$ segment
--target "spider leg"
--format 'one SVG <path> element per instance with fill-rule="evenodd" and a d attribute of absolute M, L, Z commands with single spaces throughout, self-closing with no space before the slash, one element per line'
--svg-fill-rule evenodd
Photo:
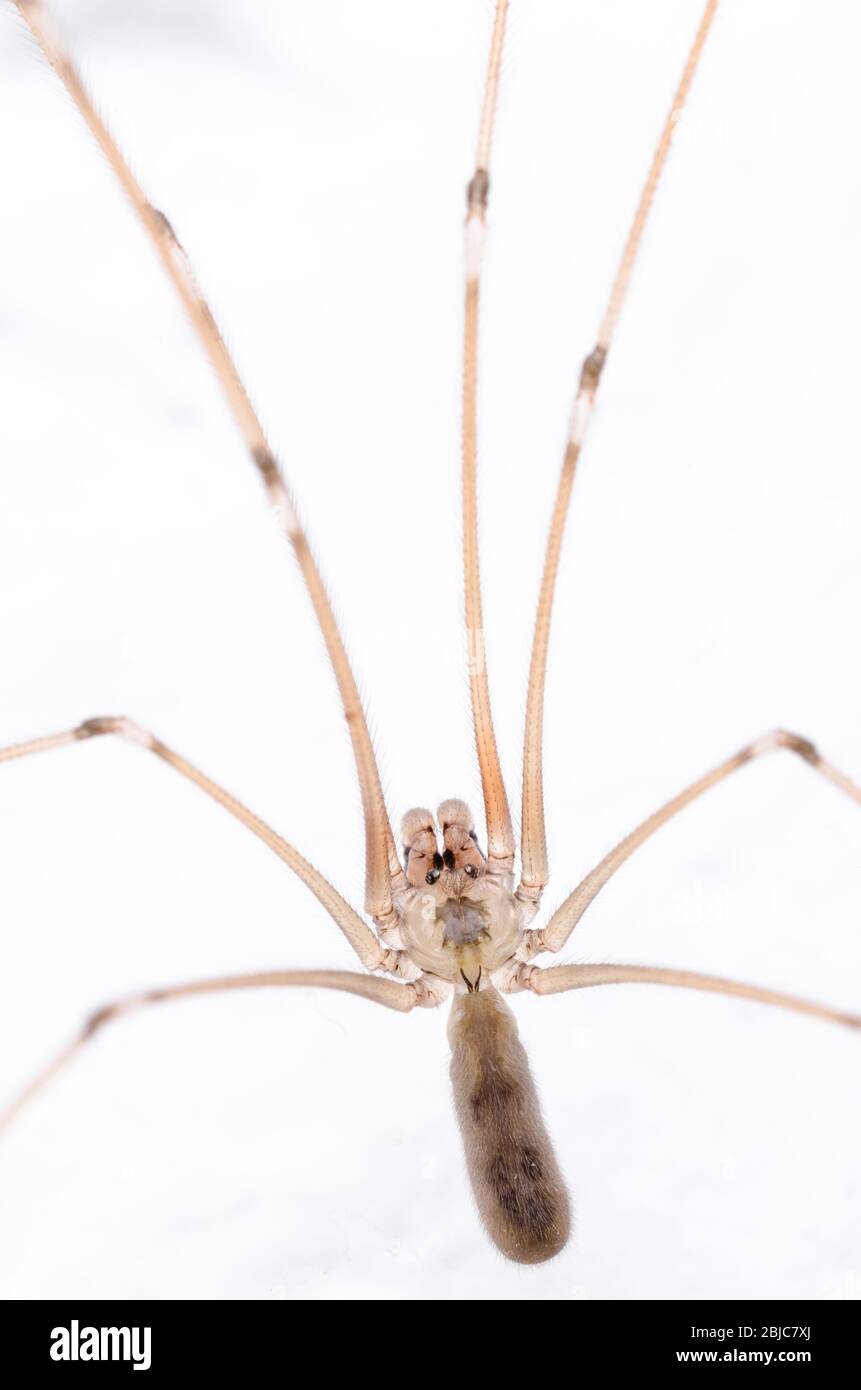
<path fill-rule="evenodd" d="M 208 305 L 199 288 L 187 256 L 165 215 L 150 203 L 93 104 L 89 94 L 41 0 L 14 0 L 16 7 L 80 113 L 143 224 L 178 295 L 219 382 L 250 455 L 266 489 L 282 531 L 291 544 L 314 609 L 336 680 L 353 748 L 363 808 L 366 844 L 365 906 L 368 914 L 392 926 L 396 920 L 391 891 L 405 886 L 386 809 L 370 734 L 353 673 L 321 575 L 301 526 L 291 494 L 253 406 Z"/>
<path fill-rule="evenodd" d="M 549 878 L 543 795 L 543 719 L 545 680 L 553 600 L 566 519 L 576 469 L 594 399 L 627 288 L 654 194 L 665 164 L 672 136 L 681 114 L 716 10 L 717 0 L 708 0 L 661 135 L 641 194 L 593 351 L 584 360 L 571 418 L 565 454 L 552 515 L 539 594 L 530 664 L 524 739 L 521 833 L 521 880 L 517 894 L 527 916 L 534 916 Z"/>
<path fill-rule="evenodd" d="M 406 983 L 352 972 L 291 970 L 265 972 L 207 979 L 149 991 L 127 997 L 100 1008 L 89 1016 L 77 1034 L 39 1073 L 0 1115 L 0 1135 L 9 1126 L 26 1104 L 48 1085 L 85 1046 L 104 1025 L 149 1005 L 205 994 L 247 989 L 293 987 L 328 988 L 357 995 L 396 1011 L 409 1012 L 417 1005 L 434 1008 L 440 1001 L 439 995 L 421 981 Z"/>
<path fill-rule="evenodd" d="M 834 1009 L 819 1003 L 762 987 L 696 972 L 669 968 L 614 964 L 555 965 L 545 969 L 532 965 L 522 966 L 516 981 L 522 987 L 540 995 L 547 995 L 597 985 L 631 982 L 679 987 L 733 996 L 776 1006 L 861 1030 L 861 1016 Z"/>
<path fill-rule="evenodd" d="M 809 740 L 783 730 L 775 730 L 756 740 L 694 782 L 641 823 L 598 863 L 560 906 L 544 928 L 529 933 L 523 954 L 531 956 L 542 950 L 558 951 L 564 946 L 578 922 L 597 894 L 627 859 L 666 822 L 712 787 L 718 784 L 755 758 L 778 749 L 786 749 L 796 754 L 855 801 L 861 803 L 861 787 L 825 760 Z"/>
<path fill-rule="evenodd" d="M 88 720 L 73 729 L 0 749 L 0 763 L 107 734 L 114 734 L 139 745 L 159 758 L 217 802 L 250 830 L 290 867 L 317 898 L 339 927 L 367 970 L 385 969 L 391 973 L 412 969 L 401 952 L 385 950 L 373 931 L 328 881 L 291 845 L 227 791 L 150 733 L 124 717 L 102 717 Z"/>
<path fill-rule="evenodd" d="M 468 641 L 468 671 L 475 740 L 484 797 L 488 843 L 488 869 L 503 876 L 513 872 L 514 838 L 509 805 L 502 774 L 494 730 L 485 658 L 479 558 L 476 483 L 477 449 L 477 390 L 480 274 L 489 186 L 489 164 L 508 5 L 508 0 L 497 0 L 474 173 L 467 187 L 466 253 L 462 402 L 462 488 L 465 615 Z"/>

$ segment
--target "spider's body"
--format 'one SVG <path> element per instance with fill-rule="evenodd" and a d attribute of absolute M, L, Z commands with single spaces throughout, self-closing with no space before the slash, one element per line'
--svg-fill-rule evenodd
<path fill-rule="evenodd" d="M 498 972 L 504 971 L 515 955 L 522 937 L 513 892 L 485 877 L 479 884 L 468 883 L 460 894 L 451 897 L 432 886 L 419 893 L 406 907 L 400 930 L 404 947 L 411 960 L 423 971 L 450 982 L 457 988 L 478 989 L 483 980 L 497 982 Z"/>
<path fill-rule="evenodd" d="M 511 1260 L 535 1264 L 558 1254 L 568 1240 L 571 1224 L 568 1194 L 544 1121 L 524 1048 L 519 1039 L 515 1018 L 499 992 L 519 988 L 519 955 L 532 909 L 528 897 L 518 902 L 512 874 L 490 864 L 479 848 L 471 814 L 464 802 L 450 799 L 438 807 L 437 822 L 424 807 L 409 811 L 402 821 L 407 887 L 399 904 L 398 942 L 418 970 L 425 1001 L 439 1002 L 452 988 L 455 994 L 447 1029 L 452 1052 L 451 1077 L 467 1165 L 480 1215 L 493 1241 Z"/>
<path fill-rule="evenodd" d="M 511 874 L 494 872 L 479 849 L 469 810 L 462 801 L 450 800 L 440 806 L 438 816 L 442 839 L 442 853 L 432 815 L 421 807 L 409 812 L 402 821 L 406 877 L 409 885 L 399 905 L 398 941 L 418 969 L 461 990 L 475 991 L 491 983 L 506 987 L 511 983 L 514 959 L 523 937 L 523 908 L 516 902 Z"/>
<path fill-rule="evenodd" d="M 512 893 L 487 880 L 479 889 L 465 892 L 460 899 L 450 899 L 444 904 L 440 913 L 444 928 L 444 947 L 454 950 L 458 965 L 458 973 L 470 989 L 479 989 L 482 972 L 497 983 L 497 975 L 513 958 L 522 936 L 518 923 L 516 907 Z"/>
<path fill-rule="evenodd" d="M 516 873 L 513 822 L 496 746 L 485 663 L 477 520 L 477 389 L 480 285 L 490 183 L 488 174 L 508 0 L 498 0 L 474 171 L 467 187 L 465 266 L 462 449 L 464 585 L 473 727 L 484 803 L 486 836 L 479 837 L 464 801 L 445 801 L 435 816 L 421 808 L 408 812 L 401 825 L 401 857 L 391 827 L 364 710 L 331 605 L 282 470 L 168 218 L 151 204 L 105 127 L 40 0 L 15 0 L 17 8 L 80 111 L 148 235 L 216 374 L 247 450 L 297 560 L 331 664 L 351 740 L 362 801 L 366 848 L 364 916 L 358 912 L 302 854 L 244 804 L 160 739 L 122 716 L 93 717 L 61 732 L 0 749 L 0 762 L 112 735 L 134 742 L 213 799 L 262 841 L 299 877 L 339 928 L 365 971 L 292 970 L 211 979 L 146 991 L 97 1010 L 74 1040 L 5 1114 L 7 1120 L 106 1023 L 136 1008 L 204 993 L 254 988 L 329 988 L 348 992 L 402 1013 L 453 999 L 449 1028 L 455 1101 L 472 1188 L 485 1226 L 502 1253 L 525 1264 L 549 1259 L 565 1246 L 571 1226 L 568 1197 L 543 1120 L 516 1023 L 502 995 L 526 990 L 538 996 L 602 984 L 643 981 L 761 1001 L 858 1028 L 858 1016 L 773 991 L 691 971 L 622 964 L 540 966 L 533 958 L 561 951 L 597 893 L 636 850 L 677 813 L 754 759 L 784 748 L 860 803 L 861 789 L 820 756 L 808 739 L 778 730 L 760 737 L 710 770 L 640 823 L 587 874 L 542 926 L 534 925 L 549 878 L 544 819 L 543 752 L 544 690 L 555 582 L 574 476 L 649 209 L 718 1 L 708 1 L 652 161 L 595 343 L 583 362 L 569 427 L 542 575 L 530 664 L 524 742 L 520 854 Z"/>

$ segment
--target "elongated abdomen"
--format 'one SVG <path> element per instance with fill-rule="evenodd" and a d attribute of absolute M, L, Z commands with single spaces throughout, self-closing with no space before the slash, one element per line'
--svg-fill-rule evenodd
<path fill-rule="evenodd" d="M 564 1247 L 570 1232 L 570 1207 L 567 1193 L 542 1116 L 535 1088 L 513 1014 L 494 988 L 455 996 L 448 1031 L 452 1051 L 451 1074 L 457 1115 L 464 1144 L 467 1167 L 480 1215 L 491 1239 L 508 1258 L 523 1263 L 537 1263 L 551 1258 Z"/>

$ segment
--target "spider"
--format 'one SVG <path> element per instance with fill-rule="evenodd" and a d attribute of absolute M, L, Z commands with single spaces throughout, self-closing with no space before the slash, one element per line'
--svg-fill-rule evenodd
<path fill-rule="evenodd" d="M 286 538 L 295 552 L 333 667 L 353 749 L 362 799 L 366 850 L 365 921 L 295 848 L 161 739 L 125 717 L 96 716 L 66 731 L 12 746 L 0 754 L 6 760 L 110 735 L 130 740 L 177 771 L 239 819 L 295 871 L 339 925 L 366 972 L 278 971 L 174 986 L 123 999 L 93 1013 L 76 1039 L 10 1108 L 7 1120 L 111 1019 L 150 1004 L 218 990 L 295 986 L 340 989 L 401 1012 L 437 1007 L 451 996 L 452 1077 L 467 1166 L 480 1215 L 491 1238 L 505 1255 L 524 1264 L 544 1261 L 561 1251 L 571 1231 L 568 1200 L 506 995 L 526 991 L 537 996 L 606 983 L 647 982 L 742 996 L 858 1027 L 858 1017 L 770 990 L 686 971 L 622 965 L 538 965 L 537 955 L 562 951 L 593 898 L 640 845 L 700 795 L 754 759 L 781 749 L 793 753 L 858 802 L 860 789 L 823 758 L 804 734 L 774 730 L 751 741 L 655 812 L 600 861 L 541 927 L 535 924 L 549 875 L 544 824 L 542 745 L 544 686 L 556 574 L 574 475 L 649 209 L 717 5 L 708 3 L 659 141 L 597 337 L 580 371 L 545 561 L 531 657 L 524 746 L 519 873 L 515 873 L 515 844 L 510 807 L 497 752 L 485 662 L 476 508 L 478 305 L 490 186 L 490 156 L 508 5 L 497 3 L 474 172 L 467 187 L 463 383 L 463 505 L 465 598 L 471 704 L 485 813 L 485 835 L 479 835 L 465 801 L 448 798 L 435 812 L 416 807 L 403 816 L 397 842 L 390 826 L 370 734 L 342 639 L 287 484 L 166 214 L 150 204 L 103 126 L 40 1 L 22 0 L 16 6 L 68 89 L 133 204 L 207 352 Z"/>

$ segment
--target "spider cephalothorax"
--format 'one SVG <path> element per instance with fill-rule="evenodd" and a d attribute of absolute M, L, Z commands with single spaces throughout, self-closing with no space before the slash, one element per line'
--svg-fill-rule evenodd
<path fill-rule="evenodd" d="M 427 809 L 412 810 L 403 818 L 402 829 L 409 886 L 401 897 L 399 937 L 410 961 L 447 989 L 472 991 L 495 984 L 509 987 L 517 949 L 523 937 L 522 910 L 516 902 L 511 875 L 491 870 L 478 846 L 469 809 L 463 801 L 444 801 L 437 812 L 445 852 L 438 851 L 437 827 Z M 423 874 L 424 864 L 442 859 L 442 869 Z"/>
<path fill-rule="evenodd" d="M 437 818 L 443 846 L 440 852 L 436 822 L 428 811 L 419 807 L 407 813 L 402 822 L 406 874 L 409 886 L 400 899 L 400 942 L 412 962 L 421 970 L 458 990 L 473 991 L 493 983 L 509 986 L 513 961 L 523 936 L 522 911 L 514 897 L 512 876 L 491 869 L 478 844 L 471 813 L 463 801 L 448 800 L 438 808 Z M 425 873 L 428 862 L 435 866 Z"/>

